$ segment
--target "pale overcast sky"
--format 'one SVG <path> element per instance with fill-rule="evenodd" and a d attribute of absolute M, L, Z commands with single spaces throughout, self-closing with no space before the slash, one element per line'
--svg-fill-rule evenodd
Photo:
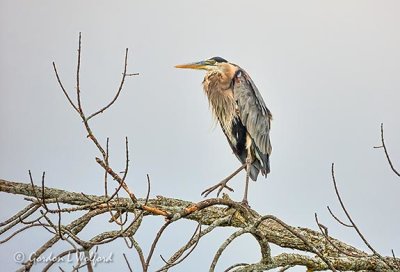
<path fill-rule="evenodd" d="M 400 256 L 400 221 L 399 204 L 400 180 L 390 171 L 382 150 L 373 149 L 380 141 L 380 122 L 385 124 L 386 142 L 395 165 L 400 169 L 400 1 L 388 1 L 131 1 L 10 1 L 0 0 L 0 178 L 25 182 L 29 181 L 27 171 L 31 169 L 38 183 L 42 172 L 46 170 L 46 186 L 94 194 L 103 192 L 102 171 L 93 159 L 99 154 L 85 136 L 83 126 L 58 87 L 50 62 L 56 61 L 65 86 L 73 93 L 78 33 L 83 32 L 81 82 L 83 103 L 88 112 L 94 111 L 111 99 L 117 89 L 122 70 L 124 50 L 129 47 L 129 73 L 139 72 L 139 76 L 128 78 L 120 98 L 112 109 L 92 121 L 93 130 L 103 142 L 110 136 L 111 164 L 122 170 L 124 163 L 124 137 L 129 136 L 132 159 L 128 181 L 141 197 L 145 195 L 147 173 L 152 179 L 152 196 L 160 195 L 195 201 L 201 200 L 200 192 L 227 175 L 239 165 L 219 127 L 214 127 L 201 84 L 204 72 L 174 69 L 174 65 L 220 55 L 246 69 L 258 87 L 274 117 L 271 134 L 273 148 L 270 176 L 250 184 L 249 198 L 251 207 L 264 214 L 273 214 L 291 225 L 317 228 L 313 218 L 316 211 L 331 235 L 363 249 L 367 249 L 354 232 L 339 225 L 331 218 L 326 209 L 327 204 L 343 217 L 335 197 L 330 176 L 330 164 L 335 161 L 338 184 L 347 207 L 369 241 L 381 254 L 390 255 L 391 248 Z M 206 271 L 216 250 L 232 229 L 223 229 L 202 240 L 194 254 L 173 271 Z M 21 251 L 28 255 L 49 237 L 46 232 L 23 234 L 0 247 L 3 271 L 10 271 L 19 267 L 12 258 L 16 251 Z M 196 224 L 182 221 L 165 234 L 154 257 L 153 269 L 162 266 L 159 254 L 167 257 L 190 237 Z M 256 243 L 248 237 L 237 240 L 223 255 L 218 272 L 237 262 L 257 262 L 260 256 Z M 135 270 L 140 267 L 135 253 L 126 249 L 122 241 L 100 249 L 102 255 L 114 254 L 114 264 L 98 264 L 98 271 L 127 270 L 121 254 L 127 253 Z M 22 197 L 1 194 L 1 221 L 25 205 Z M 146 218 L 147 229 L 137 234 L 146 251 L 158 228 L 163 222 L 162 218 Z M 236 189 L 231 198 L 241 200 L 245 180 L 243 174 L 230 183 Z M 92 231 L 100 231 L 108 225 L 99 221 Z M 279 248 L 273 247 L 273 254 L 281 252 Z"/>

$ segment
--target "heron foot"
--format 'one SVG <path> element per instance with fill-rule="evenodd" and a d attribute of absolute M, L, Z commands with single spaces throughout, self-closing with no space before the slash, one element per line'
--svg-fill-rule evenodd
<path fill-rule="evenodd" d="M 248 202 L 247 197 L 246 199 L 244 198 L 241 202 L 242 206 L 247 207 L 245 208 L 250 208 L 250 206 Z"/>
<path fill-rule="evenodd" d="M 227 178 L 223 180 L 215 185 L 208 188 L 201 193 L 201 194 L 203 197 L 207 197 L 209 194 L 217 189 L 218 189 L 217 196 L 218 197 L 222 190 L 225 188 L 232 192 L 234 191 L 231 187 L 227 186 L 227 184 L 230 179 Z"/>
<path fill-rule="evenodd" d="M 211 187 L 202 192 L 201 194 L 203 197 L 207 197 L 209 194 L 217 189 L 218 189 L 217 196 L 218 197 L 222 190 L 225 188 L 232 192 L 234 191 L 231 187 L 227 186 L 228 181 L 232 179 L 235 176 L 241 171 L 248 166 L 246 165 L 248 164 L 244 164 L 241 166 L 230 175 L 224 179 L 222 181 Z"/>

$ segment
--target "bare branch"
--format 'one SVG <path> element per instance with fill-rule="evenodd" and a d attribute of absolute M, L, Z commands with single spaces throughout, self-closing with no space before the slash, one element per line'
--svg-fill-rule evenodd
<path fill-rule="evenodd" d="M 361 232 L 351 217 L 344 204 L 342 200 L 337 186 L 334 169 L 334 163 L 332 163 L 331 170 L 332 179 L 334 186 L 335 192 L 343 211 L 345 212 L 346 216 L 351 223 L 351 224 L 356 231 L 359 236 L 365 244 L 374 254 L 376 256 L 384 262 L 390 269 L 394 269 L 392 265 L 391 265 L 373 248 Z"/>
<path fill-rule="evenodd" d="M 332 217 L 339 223 L 344 226 L 347 227 L 351 228 L 354 227 L 350 224 L 347 224 L 340 220 L 332 211 L 328 205 L 327 208 Z"/>
<path fill-rule="evenodd" d="M 395 174 L 400 177 L 400 173 L 395 169 L 388 153 L 388 152 L 384 139 L 384 132 L 383 123 L 381 123 L 381 141 L 382 145 L 380 146 L 376 146 L 373 148 L 383 148 L 388 162 L 390 166 L 390 167 Z"/>
<path fill-rule="evenodd" d="M 134 272 L 133 271 L 125 254 L 124 252 L 123 255 L 123 256 L 127 265 L 130 272 Z"/>
<path fill-rule="evenodd" d="M 156 236 L 151 246 L 150 251 L 147 258 L 145 263 L 145 267 L 144 271 L 148 271 L 148 268 L 156 246 L 160 238 L 164 231 L 172 222 L 170 221 L 168 221 L 161 227 Z"/>
<path fill-rule="evenodd" d="M 126 76 L 136 75 L 134 74 L 128 74 L 126 73 L 127 69 L 128 53 L 128 48 L 126 48 L 125 53 L 124 64 L 124 68 L 121 81 L 118 89 L 116 94 L 110 103 L 109 103 L 105 106 L 96 112 L 90 115 L 86 120 L 88 121 L 92 118 L 99 114 L 104 112 L 106 110 L 113 105 L 118 98 L 120 94 L 124 84 Z"/>
<path fill-rule="evenodd" d="M 365 257 L 365 254 L 359 254 L 361 255 L 354 254 L 350 252 L 346 252 L 346 251 L 336 246 L 335 244 L 330 238 L 328 234 L 328 228 L 323 225 L 319 222 L 317 214 L 315 212 L 315 218 L 317 225 L 324 236 L 327 242 L 328 242 L 339 252 L 347 256 L 356 257 Z M 350 227 L 352 227 L 351 225 Z"/>
<path fill-rule="evenodd" d="M 61 80 L 58 72 L 56 66 L 55 62 L 53 62 L 53 68 L 58 82 L 60 87 L 62 90 L 68 101 L 73 108 L 78 114 L 79 112 L 79 111 L 77 107 L 72 101 L 68 93 L 64 87 Z"/>
<path fill-rule="evenodd" d="M 184 261 L 194 250 L 198 244 L 199 241 L 201 236 L 201 223 L 199 223 L 196 228 L 195 231 L 192 236 L 183 248 L 185 249 L 182 253 L 191 247 L 191 249 L 179 260 L 177 260 L 173 262 L 169 262 L 164 259 L 162 255 L 160 255 L 161 259 L 165 262 L 166 266 L 156 271 L 161 271 L 165 269 L 168 269 Z M 195 237 L 198 231 L 198 235 L 197 238 L 195 238 Z M 188 245 L 191 244 L 191 246 Z M 193 244 L 192 242 L 193 240 Z"/>
<path fill-rule="evenodd" d="M 260 216 L 255 210 L 233 201 L 226 195 L 221 198 L 206 199 L 197 203 L 159 196 L 150 200 L 150 178 L 147 174 L 148 191 L 145 199 L 139 199 L 128 186 L 126 180 L 129 168 L 129 146 L 127 136 L 125 140 L 125 169 L 120 172 L 114 170 L 119 168 L 110 165 L 109 137 L 104 148 L 93 132 L 89 123 L 90 119 L 109 109 L 120 96 L 127 76 L 137 75 L 127 73 L 128 57 L 128 49 L 125 50 L 123 73 L 118 89 L 110 102 L 87 117 L 82 102 L 80 79 L 82 44 L 82 36 L 79 32 L 79 38 L 76 69 L 76 101 L 73 101 L 64 87 L 53 61 L 53 68 L 60 87 L 73 109 L 79 114 L 89 138 L 101 154 L 100 158 L 96 157 L 96 161 L 104 171 L 104 195 L 91 195 L 66 191 L 45 187 L 45 172 L 43 172 L 41 186 L 35 186 L 31 172 L 29 171 L 30 184 L 5 181 L 0 179 L 0 191 L 26 196 L 25 200 L 32 203 L 1 224 L 0 235 L 20 224 L 24 226 L 1 241 L 3 243 L 20 233 L 34 227 L 43 227 L 53 235 L 51 239 L 38 248 L 22 266 L 19 271 L 26 271 L 31 269 L 36 260 L 62 239 L 71 245 L 72 249 L 61 252 L 58 257 L 67 254 L 85 252 L 85 263 L 78 258 L 78 262 L 73 268 L 74 272 L 84 267 L 93 272 L 94 261 L 89 254 L 98 250 L 98 245 L 107 244 L 119 238 L 124 240 L 128 248 L 135 248 L 143 270 L 147 272 L 158 243 L 168 226 L 179 220 L 193 220 L 199 224 L 186 244 L 179 248 L 167 261 L 160 255 L 165 265 L 158 270 L 164 272 L 185 260 L 194 250 L 202 237 L 218 227 L 230 226 L 236 229 L 219 247 L 210 266 L 210 271 L 214 271 L 221 255 L 232 241 L 244 234 L 251 234 L 260 246 L 261 260 L 256 264 L 238 263 L 230 266 L 224 271 L 260 271 L 278 268 L 283 271 L 295 266 L 302 266 L 313 271 L 325 270 L 382 271 L 400 269 L 400 262 L 392 252 L 393 257 L 383 257 L 374 250 L 358 229 L 345 207 L 338 190 L 335 178 L 333 163 L 331 169 L 335 191 L 342 208 L 351 224 L 347 224 L 337 218 L 328 206 L 329 213 L 341 224 L 355 229 L 360 237 L 374 254 L 369 255 L 363 251 L 342 242 L 328 235 L 328 228 L 320 223 L 315 213 L 315 219 L 320 232 L 305 228 L 290 226 L 275 216 L 271 215 Z M 163 216 L 166 221 L 160 228 L 151 244 L 147 259 L 144 255 L 142 248 L 135 239 L 135 235 L 143 220 L 150 215 Z M 90 240 L 84 240 L 80 233 L 98 215 L 106 215 L 111 214 L 110 224 L 118 229 L 96 233 Z M 283 254 L 272 256 L 270 247 L 270 243 L 286 248 L 300 250 L 302 254 Z M 108 174 L 119 183 L 113 194 L 108 195 Z M 87 212 L 70 223 L 61 224 L 69 218 L 62 213 Z M 381 141 L 388 161 L 393 171 L 400 176 L 393 166 L 385 146 L 382 123 L 381 128 Z M 123 256 L 130 272 L 133 271 L 125 252 Z M 122 188 L 130 197 L 121 197 L 119 193 Z M 56 262 L 46 264 L 45 270 L 49 270 Z M 54 223 L 56 219 L 52 214 L 57 214 L 58 222 Z M 202 225 L 209 225 L 203 231 Z M 38 216 L 37 210 L 42 214 Z"/>
<path fill-rule="evenodd" d="M 228 272 L 235 268 L 242 266 L 246 266 L 250 264 L 246 263 L 238 263 L 233 265 L 232 265 L 225 270 L 224 271 L 224 272 Z"/>
<path fill-rule="evenodd" d="M 219 248 L 216 253 L 214 257 L 209 270 L 212 272 L 214 271 L 218 261 L 221 255 L 228 245 L 235 239 L 240 236 L 244 234 L 249 233 L 249 228 L 245 228 L 237 231 L 230 235 Z"/>
<path fill-rule="evenodd" d="M 34 203 L 32 203 L 7 220 L 1 223 L 1 226 L 5 226 L 4 228 L 0 229 L 0 235 L 4 233 L 9 230 L 15 226 L 20 222 L 35 212 L 40 206 Z"/>
<path fill-rule="evenodd" d="M 158 270 L 156 271 L 164 271 L 162 272 L 168 271 L 166 270 L 170 268 L 173 266 L 167 265 L 169 264 L 173 264 L 175 265 L 178 259 L 182 256 L 185 251 L 193 246 L 198 243 L 199 240 L 205 235 L 209 233 L 217 227 L 222 226 L 226 224 L 230 221 L 231 216 L 229 215 L 227 216 L 216 220 L 205 229 L 200 232 L 200 234 L 192 239 L 190 239 L 188 243 L 181 248 L 175 253 L 174 252 L 173 256 L 166 262 L 168 264 Z"/>

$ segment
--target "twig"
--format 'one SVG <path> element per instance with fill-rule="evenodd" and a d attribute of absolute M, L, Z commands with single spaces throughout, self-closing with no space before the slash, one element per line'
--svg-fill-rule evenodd
<path fill-rule="evenodd" d="M 34 183 L 32 175 L 30 170 L 28 170 L 28 172 L 30 180 L 31 185 L 34 191 L 34 195 L 38 202 L 38 203 L 42 203 L 41 204 L 46 211 L 48 211 L 49 210 L 45 202 L 44 191 L 44 182 L 45 172 L 43 172 L 42 179 L 42 185 L 41 189 L 42 199 L 39 198 L 36 193 L 36 190 L 34 190 Z"/>
<path fill-rule="evenodd" d="M 350 224 L 347 224 L 342 221 L 336 216 L 335 215 L 332 211 L 328 205 L 327 208 L 332 217 L 339 223 L 344 226 L 347 227 L 351 228 L 354 227 Z"/>
<path fill-rule="evenodd" d="M 388 153 L 388 152 L 384 139 L 384 132 L 383 123 L 381 123 L 381 140 L 382 146 L 376 146 L 373 148 L 381 148 L 383 147 L 387 160 L 392 170 L 396 175 L 400 177 L 400 173 L 395 169 Z"/>
<path fill-rule="evenodd" d="M 81 103 L 80 90 L 80 74 L 81 56 L 81 32 L 79 32 L 79 37 L 78 56 L 76 73 L 76 84 L 77 100 L 78 108 L 80 115 L 81 113 L 81 115 L 83 119 L 84 115 Z"/>
<path fill-rule="evenodd" d="M 150 263 L 152 257 L 156 246 L 162 234 L 167 227 L 172 223 L 171 221 L 167 221 L 160 229 L 157 234 L 151 246 L 150 251 L 146 260 L 145 265 L 145 270 L 143 271 L 148 271 L 148 270 Z"/>
<path fill-rule="evenodd" d="M 326 240 L 327 241 L 339 252 L 347 256 L 356 257 L 354 258 L 361 257 L 365 257 L 365 255 L 358 255 L 343 251 L 343 250 L 336 246 L 330 238 L 328 234 L 328 228 L 320 223 L 318 219 L 317 213 L 315 213 L 315 220 L 321 232 L 324 236 Z M 351 225 L 350 227 L 352 227 Z"/>
<path fill-rule="evenodd" d="M 2 223 L 2 226 L 6 226 L 0 230 L 0 235 L 4 233 L 9 230 L 15 226 L 20 222 L 24 222 L 22 220 L 28 217 L 36 211 L 36 210 L 41 206 L 34 203 L 32 203 L 10 218 Z"/>
<path fill-rule="evenodd" d="M 104 178 L 104 185 L 105 195 L 107 198 L 108 194 L 108 183 L 107 185 L 108 179 L 108 174 L 106 170 L 105 169 Z M 106 144 L 106 154 L 105 163 L 108 167 L 109 165 L 109 137 L 107 137 Z"/>
<path fill-rule="evenodd" d="M 125 254 L 124 252 L 123 255 L 123 256 L 127 265 L 130 272 L 134 272 L 133 271 Z"/>
<path fill-rule="evenodd" d="M 110 103 L 109 103 L 105 106 L 96 112 L 92 114 L 88 117 L 87 116 L 86 121 L 88 121 L 92 118 L 108 109 L 108 108 L 114 104 L 114 103 L 118 98 L 120 94 L 124 84 L 126 76 L 127 76 L 126 72 L 127 68 L 128 54 L 128 48 L 126 48 L 125 53 L 124 64 L 124 68 L 122 78 L 118 89 L 116 94 Z M 134 74 L 129 74 L 129 76 L 132 75 Z"/>
<path fill-rule="evenodd" d="M 260 217 L 254 225 L 255 228 L 257 228 L 259 224 L 265 220 L 270 219 L 276 222 L 302 241 L 313 253 L 317 254 L 320 259 L 324 262 L 325 262 L 328 267 L 333 271 L 337 271 L 336 270 L 330 261 L 312 244 L 299 233 L 292 227 L 288 225 L 281 220 L 274 216 L 270 215 L 266 215 L 261 217 Z"/>
<path fill-rule="evenodd" d="M 18 213 L 6 220 L 2 222 L 0 222 L 0 227 L 2 227 L 16 220 L 20 220 L 25 213 L 26 213 L 31 209 L 36 206 L 36 205 L 32 203 L 28 205 L 23 209 L 18 212 Z M 1 231 L 0 233 L 1 235 Z"/>
<path fill-rule="evenodd" d="M 241 266 L 246 266 L 249 264 L 247 263 L 238 263 L 233 265 L 232 265 L 225 270 L 224 271 L 224 272 L 228 272 L 233 269 Z"/>
<path fill-rule="evenodd" d="M 89 272 L 93 272 L 92 259 L 91 261 L 90 255 L 88 250 L 85 250 L 84 252 L 85 256 L 86 264 L 88 271 Z"/>
<path fill-rule="evenodd" d="M 2 244 L 8 241 L 18 234 L 21 233 L 26 230 L 30 228 L 40 226 L 41 228 L 42 224 L 40 223 L 35 223 L 28 225 L 21 228 L 12 233 L 12 234 L 3 240 L 0 240 L 0 244 Z"/>
<path fill-rule="evenodd" d="M 77 249 L 69 249 L 71 250 L 66 250 L 62 252 L 55 257 L 54 258 L 50 258 L 48 263 L 47 264 L 43 269 L 42 271 L 44 272 L 48 271 L 51 267 L 52 266 L 59 260 L 63 258 L 64 256 L 69 255 L 73 253 L 76 253 Z"/>
<path fill-rule="evenodd" d="M 215 229 L 216 227 L 221 226 L 227 224 L 230 220 L 231 216 L 229 214 L 228 216 L 218 219 L 213 222 L 206 229 L 202 230 L 198 236 L 193 239 L 189 240 L 190 241 L 176 252 L 173 255 L 167 262 L 168 263 L 175 263 L 182 255 L 187 249 L 191 247 L 196 243 L 205 235 L 209 233 Z M 166 270 L 170 268 L 167 265 L 156 271 L 161 271 L 165 272 Z"/>
<path fill-rule="evenodd" d="M 332 163 L 331 170 L 332 179 L 334 186 L 335 192 L 341 206 L 351 224 L 365 244 L 374 254 L 376 256 L 381 260 L 391 269 L 393 269 L 393 268 L 368 242 L 361 232 L 358 227 L 352 219 L 344 204 L 342 200 L 337 186 L 334 169 L 334 163 Z"/>
<path fill-rule="evenodd" d="M 185 260 L 194 250 L 197 246 L 200 240 L 201 230 L 201 223 L 199 223 L 196 228 L 195 231 L 192 236 L 189 240 L 184 247 L 185 249 L 186 250 L 190 248 L 191 247 L 191 248 L 178 262 L 178 260 L 171 263 L 165 260 L 162 255 L 160 255 L 161 259 L 165 262 L 166 266 L 156 271 L 156 272 L 161 271 L 165 269 L 168 269 L 179 264 Z M 194 241 L 193 245 L 192 247 L 188 245 L 193 241 Z M 196 236 L 197 232 L 198 234 L 197 239 Z"/>
<path fill-rule="evenodd" d="M 56 201 L 58 209 L 58 227 L 59 235 L 61 240 L 65 240 L 66 239 L 62 236 L 61 229 L 61 216 L 60 205 L 57 199 L 56 200 Z"/>
<path fill-rule="evenodd" d="M 146 262 L 144 256 L 143 251 L 140 246 L 137 242 L 133 237 L 130 237 L 130 239 L 137 253 L 138 253 L 139 259 L 141 263 L 143 271 L 146 271 Z"/>
<path fill-rule="evenodd" d="M 57 69 L 56 66 L 55 62 L 52 62 L 53 68 L 59 85 L 63 92 L 70 104 L 77 113 L 79 113 L 79 111 L 77 107 L 72 101 L 68 93 L 63 85 L 61 80 Z"/>
<path fill-rule="evenodd" d="M 250 228 L 247 227 L 239 230 L 230 235 L 219 248 L 214 256 L 213 260 L 210 267 L 209 271 L 212 272 L 214 271 L 218 261 L 221 255 L 226 248 L 233 240 L 242 235 L 250 232 Z"/>
<path fill-rule="evenodd" d="M 114 178 L 117 182 L 121 184 L 122 182 L 122 185 L 121 185 L 128 194 L 132 200 L 133 202 L 137 202 L 137 198 L 136 197 L 130 190 L 126 184 L 120 176 L 110 167 L 105 164 L 100 158 L 96 157 L 96 162 Z"/>
<path fill-rule="evenodd" d="M 26 225 L 32 224 L 39 221 L 42 217 L 43 218 L 42 214 L 41 216 L 38 217 L 38 218 L 31 220 L 25 221 L 27 220 L 25 220 L 21 217 L 19 218 L 19 222 Z"/>

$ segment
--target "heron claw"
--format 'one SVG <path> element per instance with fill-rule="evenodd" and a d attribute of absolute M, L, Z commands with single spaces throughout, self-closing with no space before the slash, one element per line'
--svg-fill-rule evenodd
<path fill-rule="evenodd" d="M 244 207 L 249 208 L 251 208 L 249 204 L 247 199 L 243 199 L 241 203 Z"/>
<path fill-rule="evenodd" d="M 225 188 L 232 192 L 235 191 L 232 188 L 227 185 L 227 183 L 229 180 L 230 179 L 226 180 L 226 179 L 224 180 L 209 188 L 208 188 L 201 193 L 202 196 L 205 197 L 206 197 L 211 193 L 217 189 L 218 189 L 217 196 L 218 197 L 222 190 Z"/>

